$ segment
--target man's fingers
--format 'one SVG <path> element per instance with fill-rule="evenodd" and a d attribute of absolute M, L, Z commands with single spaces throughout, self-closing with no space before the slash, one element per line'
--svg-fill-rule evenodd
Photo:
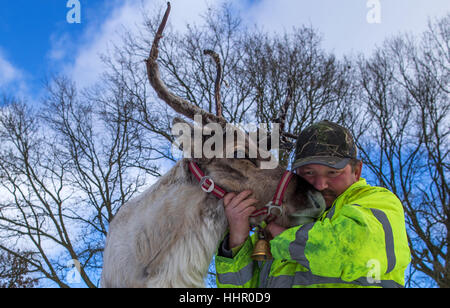
<path fill-rule="evenodd" d="M 240 214 L 243 214 L 241 215 L 245 216 L 249 217 L 256 209 L 256 207 L 254 206 L 249 206 L 243 210 Z"/>
<path fill-rule="evenodd" d="M 227 193 L 224 197 L 223 202 L 224 200 L 224 207 L 227 207 L 231 201 L 236 195 L 235 193 L 231 192 L 232 193 Z"/>
<path fill-rule="evenodd" d="M 246 190 L 233 197 L 230 198 L 232 199 L 228 202 L 226 204 L 224 199 L 224 202 L 225 206 L 233 208 L 237 206 L 253 192 L 249 190 Z"/>
<path fill-rule="evenodd" d="M 255 207 L 251 205 L 253 205 L 258 202 L 258 200 L 250 198 L 251 199 L 247 199 L 243 201 L 242 201 L 236 209 L 240 214 L 243 214 L 249 211 L 248 208 L 251 207 L 254 209 L 255 209 Z M 253 209 L 252 213 L 254 211 Z"/>

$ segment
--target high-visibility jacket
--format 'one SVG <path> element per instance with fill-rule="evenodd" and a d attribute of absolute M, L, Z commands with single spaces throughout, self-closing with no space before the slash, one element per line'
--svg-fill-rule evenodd
<path fill-rule="evenodd" d="M 365 180 L 361 178 L 336 199 L 332 206 L 314 222 L 287 229 L 270 241 L 273 260 L 264 262 L 252 261 L 251 256 L 256 239 L 255 235 L 249 237 L 233 258 L 229 258 L 217 255 L 215 261 L 218 287 L 243 287 L 248 288 L 259 287 L 404 287 L 404 273 L 410 261 L 410 251 L 408 245 L 403 207 L 398 198 L 386 188 L 368 186 Z"/>

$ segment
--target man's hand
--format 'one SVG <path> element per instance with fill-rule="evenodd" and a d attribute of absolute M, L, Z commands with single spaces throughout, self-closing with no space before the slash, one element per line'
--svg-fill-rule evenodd
<path fill-rule="evenodd" d="M 245 242 L 245 241 L 249 235 L 250 227 L 249 221 L 249 217 L 256 209 L 253 205 L 259 201 L 253 198 L 245 199 L 250 196 L 252 192 L 247 190 L 236 195 L 236 193 L 229 193 L 225 195 L 224 200 L 225 213 L 228 220 L 230 232 L 229 245 L 230 249 L 238 246 Z"/>
<path fill-rule="evenodd" d="M 272 238 L 276 237 L 278 235 L 286 230 L 287 229 L 273 222 L 272 222 L 267 225 L 266 229 L 272 236 Z"/>

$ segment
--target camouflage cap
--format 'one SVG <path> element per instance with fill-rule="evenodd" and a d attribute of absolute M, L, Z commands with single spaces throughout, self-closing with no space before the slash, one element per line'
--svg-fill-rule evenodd
<path fill-rule="evenodd" d="M 296 142 L 295 157 L 292 166 L 294 170 L 299 167 L 309 164 L 319 164 L 328 166 L 332 168 L 341 169 L 345 167 L 349 163 L 352 158 L 355 159 L 357 154 L 357 150 L 352 136 L 349 130 L 337 124 L 327 120 L 325 120 L 310 126 L 301 132 Z"/>

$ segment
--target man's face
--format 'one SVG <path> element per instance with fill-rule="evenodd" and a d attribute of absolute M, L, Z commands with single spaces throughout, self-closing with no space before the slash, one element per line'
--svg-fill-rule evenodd
<path fill-rule="evenodd" d="M 326 202 L 327 208 L 329 208 L 338 196 L 342 194 L 346 189 L 359 180 L 361 174 L 362 164 L 360 163 L 354 168 L 353 172 L 350 163 L 344 169 L 335 169 L 327 166 L 315 164 L 311 164 L 300 167 L 296 169 L 296 172 L 312 185 L 319 191 L 321 192 Z"/>

